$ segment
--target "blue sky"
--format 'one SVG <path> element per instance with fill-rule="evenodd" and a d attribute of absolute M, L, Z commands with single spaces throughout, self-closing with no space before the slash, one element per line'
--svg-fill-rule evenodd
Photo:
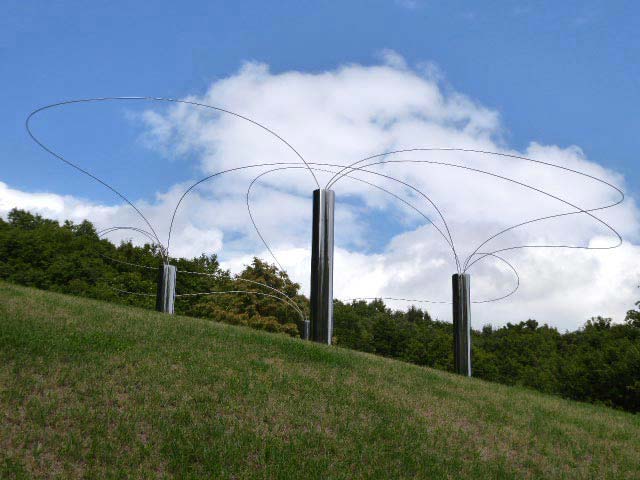
<path fill-rule="evenodd" d="M 374 148 L 379 135 L 389 142 L 414 142 L 411 131 L 428 133 L 415 141 L 421 146 L 459 141 L 522 152 L 553 162 L 582 166 L 593 174 L 623 184 L 633 198 L 640 190 L 636 152 L 640 99 L 640 5 L 632 1 L 536 2 L 444 2 L 413 0 L 288 2 L 172 2 L 66 1 L 32 2 L 5 0 L 0 7 L 0 71 L 2 79 L 0 121 L 0 214 L 13 204 L 59 217 L 119 223 L 128 218 L 109 191 L 75 173 L 40 150 L 26 135 L 23 119 L 36 107 L 67 99 L 122 95 L 144 95 L 182 98 L 191 94 L 206 102 L 228 105 L 274 123 L 285 137 L 321 161 L 343 163 Z M 197 117 L 173 117 L 171 108 L 146 104 L 86 104 L 45 113 L 33 122 L 37 133 L 54 148 L 107 179 L 150 211 L 154 219 L 163 220 L 178 184 L 230 163 L 225 138 L 245 140 L 244 131 L 217 121 L 186 129 L 178 123 Z M 443 252 L 413 218 L 346 183 L 337 256 L 342 262 L 336 296 L 383 295 L 419 298 L 445 295 L 451 272 Z M 512 321 L 514 305 L 541 320 L 573 329 L 590 314 L 620 315 L 636 301 L 638 276 L 625 266 L 640 263 L 640 215 L 632 199 L 617 213 L 606 214 L 629 242 L 612 256 L 517 253 L 508 258 L 519 266 L 523 287 L 515 301 L 482 310 L 483 321 Z M 225 191 L 243 186 L 244 177 L 218 185 L 220 191 L 187 206 L 176 243 L 180 255 L 218 252 L 228 268 L 239 267 L 258 247 L 254 233 L 245 229 L 244 203 L 226 203 Z M 275 204 L 279 209 L 259 211 L 258 218 L 292 276 L 307 288 L 307 258 L 307 189 L 291 191 L 275 183 L 255 192 L 257 206 Z M 498 225 L 537 212 L 539 198 L 513 200 L 519 193 L 486 182 L 490 194 L 469 190 L 467 208 L 444 198 L 446 212 L 455 217 L 452 226 L 458 239 L 480 239 Z M 142 139 L 167 140 L 149 136 L 148 109 L 152 108 L 177 133 L 201 136 L 184 150 L 150 148 Z M 515 239 L 527 242 L 567 235 L 576 244 L 600 244 L 603 232 L 576 222 L 525 233 Z M 502 293 L 514 280 L 494 265 L 476 275 L 479 294 Z M 593 187 L 541 175 L 540 181 L 587 201 L 610 198 Z M 433 178 L 433 173 L 398 172 L 445 197 L 453 177 Z M 247 137 L 251 148 L 232 151 L 233 155 L 280 155 L 258 138 Z M 407 116 L 396 108 L 396 101 L 429 114 L 437 109 L 440 119 Z M 369 131 L 380 108 L 396 128 Z M 569 290 L 562 290 L 577 273 L 585 277 Z M 512 174 L 535 178 L 538 172 L 513 169 Z M 313 98 L 317 91 L 327 97 L 327 107 Z M 354 99 L 331 102 L 347 91 Z M 479 129 L 471 134 L 463 126 L 466 121 Z M 276 91 L 272 99 L 252 94 Z M 385 100 L 366 95 L 380 91 Z M 281 225 L 270 220 L 288 215 Z"/>
<path fill-rule="evenodd" d="M 41 156 L 25 136 L 21 120 L 32 108 L 61 99 L 109 94 L 178 96 L 201 92 L 214 80 L 235 71 L 243 60 L 266 61 L 274 72 L 289 70 L 320 71 L 350 62 L 365 64 L 374 62 L 376 52 L 390 47 L 411 62 L 435 62 L 453 88 L 500 112 L 506 126 L 505 139 L 517 149 L 532 140 L 560 145 L 578 144 L 592 159 L 623 172 L 637 192 L 637 132 L 640 128 L 640 28 L 640 4 L 631 1 L 537 2 L 488 2 L 384 1 L 170 2 L 66 1 L 32 2 L 5 0 L 0 8 L 0 66 L 3 75 L 0 152 L 5 163 L 2 176 L 10 184 L 30 189 L 50 188 L 50 176 L 29 172 L 30 162 Z"/>

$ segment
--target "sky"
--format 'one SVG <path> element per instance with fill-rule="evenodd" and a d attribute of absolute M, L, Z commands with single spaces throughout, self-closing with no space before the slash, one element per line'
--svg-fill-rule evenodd
<path fill-rule="evenodd" d="M 519 272 L 520 290 L 501 302 L 475 304 L 473 323 L 499 325 L 533 318 L 564 330 L 577 328 L 592 315 L 605 315 L 621 321 L 638 297 L 639 232 L 637 144 L 640 65 L 640 7 L 634 2 L 450 2 L 403 0 L 352 2 L 22 2 L 8 0 L 0 5 L 0 62 L 2 107 L 0 118 L 0 216 L 19 206 L 56 219 L 92 220 L 100 227 L 141 224 L 134 212 L 108 190 L 43 152 L 28 136 L 23 125 L 31 110 L 68 99 L 113 96 L 152 96 L 194 100 L 244 114 L 278 132 L 309 161 L 326 170 L 384 151 L 408 148 L 471 148 L 528 157 L 585 172 L 623 189 L 627 195 L 624 204 L 588 215 L 565 216 L 515 229 L 486 245 L 493 251 L 520 245 L 614 246 L 618 239 L 599 219 L 613 226 L 623 237 L 623 245 L 613 250 L 519 248 L 499 253 Z M 495 232 L 529 219 L 576 210 L 528 187 L 458 167 L 489 171 L 530 185 L 585 209 L 617 202 L 616 190 L 590 178 L 512 158 L 456 152 L 411 152 L 337 182 L 335 297 L 378 296 L 447 301 L 456 267 L 443 233 L 447 226 L 462 258 Z M 256 163 L 293 162 L 289 167 L 303 166 L 290 149 L 253 124 L 201 109 L 159 102 L 115 101 L 70 106 L 44 111 L 33 119 L 34 132 L 46 145 L 117 187 L 141 209 L 162 238 L 166 238 L 171 211 L 189 182 L 224 169 Z M 177 216 L 171 247 L 174 255 L 218 254 L 224 266 L 238 272 L 254 255 L 273 260 L 251 226 L 245 193 L 253 178 L 269 169 L 255 167 L 209 181 L 187 198 Z M 249 192 L 254 218 L 283 266 L 308 294 L 311 193 L 316 186 L 308 170 L 292 168 L 262 175 Z M 503 296 L 517 284 L 512 269 L 500 259 L 489 257 L 472 266 L 472 297 L 477 301 Z M 450 320 L 450 305 L 420 303 L 439 318 Z M 447 223 L 446 227 L 427 198 L 380 173 L 413 185 L 435 202 Z M 417 210 L 364 181 L 376 184 L 413 205 Z M 123 233 L 109 237 L 113 240 L 142 238 Z M 407 302 L 389 301 L 395 308 L 406 308 Z M 316 172 L 326 182 L 332 174 Z"/>

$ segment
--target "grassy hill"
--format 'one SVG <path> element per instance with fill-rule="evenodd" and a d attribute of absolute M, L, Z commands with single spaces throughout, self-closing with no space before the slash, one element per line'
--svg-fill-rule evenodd
<path fill-rule="evenodd" d="M 312 344 L 282 336 L 190 318 L 175 317 L 0 283 L 0 478 L 60 477 L 73 478 L 323 478 L 640 478 L 640 416 L 591 405 L 571 402 L 522 389 L 497 385 L 338 348 Z"/>

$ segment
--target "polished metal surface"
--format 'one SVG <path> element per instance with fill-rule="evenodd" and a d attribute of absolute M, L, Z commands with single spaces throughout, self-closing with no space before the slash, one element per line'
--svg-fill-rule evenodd
<path fill-rule="evenodd" d="M 471 354 L 471 323 L 470 300 L 470 274 L 455 274 L 452 276 L 453 308 L 454 352 L 454 368 L 456 373 L 470 377 L 472 375 Z"/>
<path fill-rule="evenodd" d="M 450 248 L 457 273 L 453 280 L 453 301 L 456 371 L 471 376 L 470 304 L 495 302 L 511 296 L 518 290 L 520 279 L 516 268 L 498 253 L 524 249 L 557 248 L 595 250 L 615 249 L 623 244 L 622 236 L 609 223 L 593 214 L 619 205 L 626 197 L 621 189 L 601 178 L 560 165 L 508 153 L 456 147 L 433 147 L 405 148 L 377 153 L 344 165 L 308 162 L 288 141 L 265 125 L 238 113 L 218 107 L 188 100 L 143 96 L 130 97 L 120 96 L 68 100 L 40 107 L 29 114 L 25 123 L 27 133 L 45 152 L 101 184 L 119 197 L 140 216 L 146 225 L 143 230 L 136 226 L 116 226 L 98 232 L 99 236 L 122 230 L 131 230 L 146 237 L 167 265 L 172 232 L 178 210 L 186 196 L 204 182 L 232 172 L 271 166 L 278 167 L 259 174 L 250 184 L 246 196 L 247 209 L 254 229 L 280 269 L 285 270 L 261 232 L 251 211 L 249 195 L 252 187 L 261 177 L 271 172 L 302 168 L 309 172 L 318 188 L 314 193 L 314 211 L 311 286 L 311 321 L 307 320 L 305 314 L 291 297 L 271 286 L 245 280 L 272 291 L 279 295 L 241 290 L 175 294 L 176 268 L 168 265 L 161 267 L 158 283 L 157 309 L 173 314 L 175 297 L 183 296 L 218 294 L 250 294 L 271 296 L 292 307 L 301 316 L 304 337 L 331 344 L 333 328 L 333 219 L 334 195 L 331 189 L 335 184 L 345 178 L 366 184 L 390 195 L 422 216 L 440 235 Z M 295 162 L 277 162 L 238 166 L 208 175 L 189 186 L 183 193 L 173 210 L 166 245 L 162 244 L 154 227 L 138 206 L 113 186 L 59 153 L 39 139 L 32 128 L 31 121 L 42 112 L 63 106 L 112 101 L 148 101 L 188 105 L 231 116 L 251 124 L 285 145 L 300 160 Z M 484 240 L 465 258 L 460 258 L 446 219 L 438 205 L 427 195 L 415 186 L 400 179 L 368 168 L 386 165 L 385 171 L 394 165 L 444 167 L 503 181 L 541 195 L 570 207 L 566 212 L 532 218 L 499 230 Z M 450 151 L 456 158 L 465 156 L 518 160 L 542 167 L 573 174 L 612 189 L 618 198 L 606 197 L 606 203 L 584 208 L 564 198 L 564 194 L 547 192 L 535 185 L 528 183 L 526 178 L 514 179 L 496 172 L 476 168 L 463 157 L 452 163 L 437 160 L 411 159 L 394 159 L 396 155 L 437 153 L 439 157 Z M 512 231 L 535 223 L 574 215 L 586 215 L 613 234 L 617 240 L 615 244 L 608 245 L 540 244 L 522 244 L 490 250 L 488 246 L 495 239 Z M 477 263 L 487 259 L 495 259 L 505 264 L 516 276 L 515 288 L 505 294 L 493 298 L 470 301 L 469 275 L 465 274 Z M 436 223 L 419 208 L 389 190 L 360 178 L 363 175 L 375 175 L 397 183 L 410 190 L 426 202 L 437 214 Z M 105 259 L 123 265 L 145 269 L 154 268 L 147 265 L 140 265 L 99 254 Z M 441 300 L 414 299 L 394 297 L 381 297 L 390 300 L 432 303 L 446 303 Z M 334 174 L 323 189 L 315 172 Z M 110 287 L 121 293 L 153 297 L 153 293 L 133 292 Z"/>
<path fill-rule="evenodd" d="M 159 268 L 158 288 L 156 298 L 156 310 L 165 313 L 174 314 L 174 310 L 176 279 L 176 267 L 172 265 L 164 264 Z"/>
<path fill-rule="evenodd" d="M 310 338 L 310 320 L 306 318 L 305 318 L 303 322 L 303 339 L 305 340 L 309 340 Z"/>
<path fill-rule="evenodd" d="M 312 253 L 311 266 L 311 301 L 310 334 L 311 340 L 331 345 L 333 332 L 333 260 L 334 238 L 334 214 L 335 196 L 332 190 L 318 189 L 313 192 Z"/>

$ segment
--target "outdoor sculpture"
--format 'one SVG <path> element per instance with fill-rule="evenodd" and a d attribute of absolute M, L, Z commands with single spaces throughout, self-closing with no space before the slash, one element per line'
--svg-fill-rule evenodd
<path fill-rule="evenodd" d="M 592 213 L 616 206 L 624 200 L 624 193 L 614 185 L 588 174 L 559 165 L 505 153 L 455 148 L 410 148 L 375 154 L 346 165 L 309 162 L 284 138 L 266 126 L 250 118 L 225 109 L 192 101 L 155 97 L 106 97 L 100 98 L 71 100 L 44 106 L 32 112 L 26 119 L 26 129 L 33 140 L 45 151 L 106 187 L 131 207 L 144 222 L 145 227 L 125 226 L 110 227 L 98 233 L 102 236 L 118 230 L 131 230 L 143 235 L 157 246 L 161 261 L 156 294 L 120 291 L 124 294 L 155 296 L 157 310 L 170 314 L 174 314 L 174 299 L 181 296 L 238 294 L 261 295 L 276 298 L 294 309 L 299 314 L 304 327 L 303 338 L 331 345 L 333 326 L 333 264 L 335 187 L 344 177 L 364 183 L 391 196 L 405 206 L 417 212 L 435 229 L 448 245 L 457 270 L 452 276 L 452 301 L 382 297 L 383 299 L 427 303 L 451 303 L 454 335 L 454 366 L 457 373 L 470 376 L 472 371 L 471 340 L 471 304 L 499 301 L 514 294 L 521 281 L 514 266 L 499 254 L 506 251 L 525 248 L 564 248 L 597 250 L 616 248 L 622 244 L 622 238 L 616 230 Z M 70 161 L 41 142 L 32 131 L 31 120 L 42 111 L 75 104 L 114 101 L 145 101 L 181 104 L 215 111 L 249 123 L 281 142 L 298 158 L 297 162 L 260 163 L 235 167 L 206 176 L 188 187 L 178 201 L 172 214 L 166 245 L 161 241 L 153 226 L 140 210 L 128 198 L 106 182 L 80 166 Z M 199 272 L 179 271 L 170 261 L 171 236 L 177 213 L 186 196 L 203 183 L 223 175 L 242 170 L 267 168 L 252 180 L 245 194 L 249 217 L 259 237 L 281 270 L 285 270 L 258 228 L 251 210 L 250 192 L 253 186 L 262 176 L 275 172 L 293 169 L 306 169 L 317 187 L 313 192 L 310 295 L 311 299 L 310 320 L 286 293 L 262 283 L 241 279 L 249 284 L 270 291 L 250 290 L 236 290 L 176 293 L 176 275 L 203 275 Z M 405 181 L 373 170 L 377 165 L 410 164 L 417 166 L 436 166 L 462 170 L 508 182 L 537 193 L 572 208 L 570 212 L 534 218 L 501 230 L 480 243 L 464 261 L 458 256 L 454 241 L 443 213 L 428 195 Z M 394 159 L 400 154 L 410 154 L 419 152 L 462 152 L 472 155 L 506 157 L 564 171 L 593 180 L 613 189 L 620 196 L 615 202 L 588 209 L 582 208 L 556 195 L 544 191 L 532 185 L 493 172 L 453 163 L 441 161 Z M 608 246 L 548 245 L 519 245 L 482 252 L 492 240 L 512 230 L 541 221 L 577 214 L 587 215 L 613 233 L 617 239 L 617 244 Z M 515 275 L 516 285 L 510 292 L 495 298 L 471 301 L 469 270 L 478 262 L 487 258 L 494 259 L 507 265 Z M 360 177 L 365 175 L 379 177 L 396 183 L 414 192 L 434 209 L 442 226 L 438 226 L 417 206 L 381 186 Z M 319 183 L 316 172 L 334 174 L 324 187 Z M 149 266 L 131 264 L 149 270 Z"/>

